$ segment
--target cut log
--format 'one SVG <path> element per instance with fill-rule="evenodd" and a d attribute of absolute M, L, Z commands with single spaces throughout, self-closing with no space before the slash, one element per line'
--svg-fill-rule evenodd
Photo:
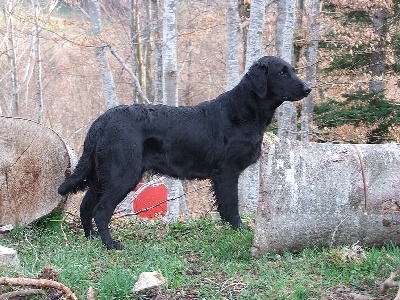
<path fill-rule="evenodd" d="M 298 251 L 308 247 L 317 246 L 348 245 L 358 242 L 362 246 L 381 245 L 390 241 L 400 245 L 400 144 L 382 144 L 378 145 L 366 144 L 353 145 L 347 144 L 332 144 L 304 143 L 296 141 L 280 140 L 269 134 L 263 144 L 263 152 L 261 160 L 261 195 L 257 211 L 255 235 L 253 249 L 253 256 L 258 257 L 267 252 Z"/>
<path fill-rule="evenodd" d="M 0 117 L 0 225 L 13 224 L 26 225 L 50 213 L 57 208 L 62 209 L 67 199 L 57 194 L 57 188 L 65 178 L 67 170 L 71 169 L 71 161 L 68 148 L 61 138 L 52 130 L 33 121 L 19 118 Z"/>

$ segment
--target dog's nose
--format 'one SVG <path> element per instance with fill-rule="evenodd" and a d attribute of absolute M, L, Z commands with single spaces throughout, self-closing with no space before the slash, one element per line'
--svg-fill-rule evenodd
<path fill-rule="evenodd" d="M 303 88 L 304 88 L 304 93 L 307 95 L 309 95 L 312 90 L 310 86 L 309 88 L 309 86 L 305 84 Z"/>

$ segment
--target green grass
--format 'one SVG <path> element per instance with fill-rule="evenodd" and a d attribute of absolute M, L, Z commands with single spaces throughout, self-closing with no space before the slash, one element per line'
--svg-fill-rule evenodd
<path fill-rule="evenodd" d="M 35 277 L 44 267 L 51 267 L 59 272 L 59 281 L 70 287 L 79 298 L 84 299 L 89 286 L 94 286 L 99 299 L 151 299 L 158 291 L 150 291 L 139 294 L 129 292 L 141 272 L 159 270 L 169 282 L 158 292 L 173 298 L 179 294 L 182 299 L 320 299 L 325 292 L 337 286 L 343 286 L 352 288 L 361 287 L 373 294 L 377 291 L 376 280 L 383 281 L 392 272 L 400 266 L 400 249 L 392 245 L 380 248 L 364 249 L 366 258 L 362 263 L 352 262 L 344 262 L 341 258 L 342 248 L 322 248 L 308 249 L 296 254 L 287 252 L 281 255 L 271 253 L 259 259 L 253 259 L 251 255 L 253 232 L 249 230 L 234 231 L 226 224 L 207 218 L 189 223 L 174 223 L 166 226 L 160 222 L 135 220 L 128 222 L 112 224 L 113 235 L 124 243 L 124 251 L 107 251 L 98 239 L 86 241 L 81 230 L 71 224 L 66 224 L 51 217 L 25 228 L 18 228 L 1 239 L 1 244 L 18 249 L 21 268 L 17 270 L 0 269 L 0 276 L 20 276 Z"/>

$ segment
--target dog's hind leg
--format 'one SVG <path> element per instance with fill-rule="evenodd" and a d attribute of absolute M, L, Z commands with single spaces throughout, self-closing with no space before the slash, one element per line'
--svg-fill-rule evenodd
<path fill-rule="evenodd" d="M 237 174 L 231 170 L 224 170 L 224 172 L 219 172 L 211 177 L 213 190 L 216 200 L 217 204 L 217 208 L 222 220 L 230 223 L 233 228 L 239 228 L 243 226 L 241 219 L 239 215 L 238 194 L 238 180 L 239 174 Z"/>
<path fill-rule="evenodd" d="M 129 175 L 125 175 L 124 178 L 121 178 L 121 182 L 114 183 L 107 186 L 106 190 L 102 195 L 99 202 L 94 210 L 94 219 L 98 229 L 98 231 L 103 243 L 107 249 L 114 249 L 121 250 L 122 246 L 119 242 L 112 239 L 109 228 L 109 223 L 114 211 L 117 206 L 125 197 L 134 188 L 140 179 L 135 179 L 132 173 L 129 173 Z M 125 177 L 130 175 L 130 179 Z M 129 185 L 127 183 L 129 179 Z"/>
<path fill-rule="evenodd" d="M 100 195 L 97 187 L 93 185 L 89 185 L 89 188 L 86 193 L 84 197 L 80 206 L 80 216 L 82 225 L 84 230 L 85 236 L 88 239 L 94 236 L 98 236 L 98 232 L 93 229 L 93 215 L 94 217 L 93 211 L 99 200 Z"/>
<path fill-rule="evenodd" d="M 142 163 L 141 149 L 136 145 L 124 139 L 124 142 L 119 144 L 117 143 L 113 145 L 113 151 L 104 152 L 104 154 L 98 156 L 96 173 L 102 188 L 102 194 L 94 210 L 94 219 L 101 238 L 104 245 L 109 249 L 122 249 L 122 245 L 118 241 L 114 241 L 111 236 L 108 226 L 114 211 L 117 206 L 125 197 L 129 192 L 133 190 L 141 179 L 142 171 L 141 161 Z"/>

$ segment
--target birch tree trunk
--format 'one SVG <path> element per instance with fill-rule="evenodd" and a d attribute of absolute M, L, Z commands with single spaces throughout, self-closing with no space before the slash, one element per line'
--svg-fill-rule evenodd
<path fill-rule="evenodd" d="M 3 11 L 5 23 L 6 33 L 5 49 L 10 70 L 11 96 L 11 101 L 9 111 L 8 109 L 6 113 L 11 116 L 16 116 L 18 113 L 18 94 L 19 86 L 17 74 L 16 60 L 16 56 L 14 36 L 14 25 L 13 16 L 11 13 L 15 5 L 14 1 L 7 1 L 7 5 L 3 7 Z"/>
<path fill-rule="evenodd" d="M 144 12 L 144 19 L 141 23 L 144 25 L 142 31 L 143 35 L 142 42 L 143 52 L 142 50 L 143 56 L 143 60 L 144 64 L 143 68 L 144 72 L 144 79 L 146 94 L 151 100 L 153 97 L 153 82 L 152 73 L 153 69 L 151 65 L 151 54 L 152 50 L 151 39 L 151 27 L 150 4 L 150 0 L 142 0 L 142 4 Z"/>
<path fill-rule="evenodd" d="M 184 101 L 185 105 L 190 105 L 190 99 L 192 87 L 192 56 L 193 58 L 192 51 L 192 41 L 190 38 L 186 43 L 186 48 L 185 52 L 187 53 L 187 78 L 184 90 Z"/>
<path fill-rule="evenodd" d="M 118 105 L 115 85 L 108 61 L 105 50 L 107 46 L 104 42 L 98 43 L 101 41 L 95 41 L 95 56 L 98 62 L 99 66 L 99 72 L 102 82 L 103 91 L 107 109 L 111 108 Z M 92 31 L 92 35 L 94 39 L 98 38 L 101 33 L 102 29 L 101 15 L 100 6 L 100 2 L 97 0 L 87 0 L 88 12 L 90 19 Z"/>
<path fill-rule="evenodd" d="M 264 26 L 265 6 L 265 0 L 252 0 L 250 6 L 251 7 L 250 14 L 250 21 L 247 39 L 246 61 L 245 70 L 247 71 L 254 61 L 261 57 L 263 55 L 262 50 L 262 35 Z M 259 197 L 259 162 L 256 163 L 248 167 L 241 175 L 239 179 L 239 184 L 238 188 L 239 192 L 239 208 L 241 213 L 248 214 L 256 213 L 257 204 Z"/>
<path fill-rule="evenodd" d="M 162 50 L 163 68 L 163 100 L 164 104 L 175 106 L 179 105 L 178 104 L 177 67 L 177 33 L 176 10 L 176 0 L 164 0 L 163 25 L 163 46 Z"/>
<path fill-rule="evenodd" d="M 399 225 L 400 221 L 400 206 L 396 203 L 400 197 L 400 144 L 391 143 L 378 145 L 368 144 L 339 144 L 290 141 L 286 139 L 278 139 L 271 134 L 264 138 L 261 159 L 261 172 L 263 181 L 260 186 L 261 192 L 254 235 L 253 255 L 257 257 L 268 252 L 300 251 L 306 247 L 349 245 L 359 241 L 361 246 L 368 247 L 382 245 L 391 241 L 400 245 Z"/>
<path fill-rule="evenodd" d="M 278 15 L 276 29 L 276 45 L 278 56 L 289 63 L 293 63 L 294 54 L 293 53 L 293 43 L 295 23 L 295 8 L 296 0 L 278 0 Z M 296 122 L 297 116 L 295 104 L 294 102 L 284 102 L 278 109 L 278 137 L 285 137 L 291 139 L 296 139 Z"/>
<path fill-rule="evenodd" d="M 142 84 L 141 60 L 141 55 L 139 39 L 139 35 L 138 12 L 138 5 L 136 0 L 130 0 L 130 37 L 132 52 L 132 62 L 131 66 L 133 74 L 138 78 L 140 86 Z M 137 102 L 136 87 L 132 85 L 132 91 L 133 103 Z"/>
<path fill-rule="evenodd" d="M 315 81 L 317 70 L 317 58 L 318 50 L 319 30 L 320 0 L 309 0 L 308 2 L 306 15 L 308 16 L 309 20 L 310 40 L 307 46 L 306 51 L 307 66 L 306 69 L 306 82 L 313 87 L 315 86 Z M 313 93 L 310 93 L 302 102 L 302 111 L 301 134 L 301 139 L 304 141 L 309 141 L 310 139 L 311 126 L 313 117 Z"/>
<path fill-rule="evenodd" d="M 161 29 L 159 25 L 160 21 L 158 15 L 158 0 L 151 0 L 151 33 L 153 41 L 154 57 L 154 103 L 161 103 L 163 95 L 162 81 L 163 76 L 162 61 L 162 47 L 160 31 Z"/>
<path fill-rule="evenodd" d="M 42 81 L 42 76 L 41 53 L 40 43 L 39 12 L 39 4 L 38 0 L 32 0 L 33 9 L 34 13 L 34 42 L 35 64 L 35 83 L 36 89 L 35 96 L 36 100 L 35 113 L 34 120 L 39 123 L 41 123 L 43 107 Z"/>
<path fill-rule="evenodd" d="M 163 103 L 167 105 L 176 106 L 178 105 L 177 64 L 177 43 L 176 0 L 164 0 L 163 25 L 163 46 L 162 50 L 163 70 Z M 179 217 L 179 210 L 180 196 L 183 195 L 183 187 L 181 181 L 173 178 L 167 178 L 165 182 L 168 189 L 168 199 L 172 199 L 168 203 L 168 211 L 164 218 L 168 222 L 176 221 Z"/>
<path fill-rule="evenodd" d="M 238 0 L 228 0 L 227 3 L 228 6 L 227 11 L 227 90 L 230 90 L 240 81 L 238 60 L 239 54 L 239 21 L 240 23 L 238 8 Z"/>

